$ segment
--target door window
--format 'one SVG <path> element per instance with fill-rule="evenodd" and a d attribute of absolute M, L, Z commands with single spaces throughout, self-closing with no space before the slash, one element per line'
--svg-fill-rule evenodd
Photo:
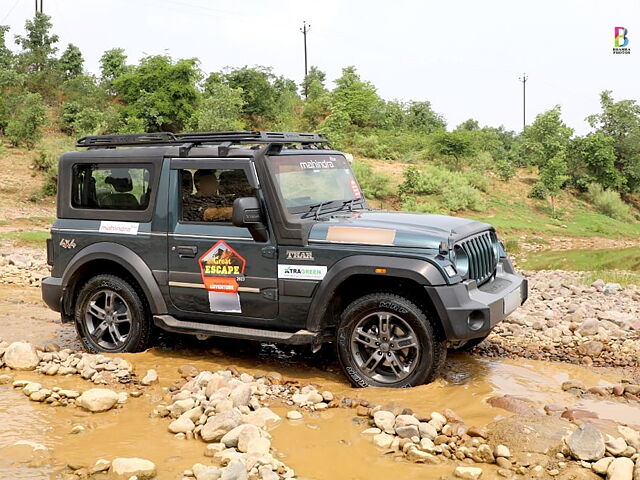
<path fill-rule="evenodd" d="M 178 173 L 181 185 L 181 209 L 180 222 L 215 223 L 224 223 L 229 224 L 231 220 L 233 203 L 236 198 L 254 196 L 253 189 L 250 185 L 243 169 L 179 169 Z"/>

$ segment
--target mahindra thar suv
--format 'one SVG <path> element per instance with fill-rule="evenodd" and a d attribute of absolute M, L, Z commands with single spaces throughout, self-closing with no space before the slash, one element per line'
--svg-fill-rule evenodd
<path fill-rule="evenodd" d="M 135 352 L 151 346 L 156 329 L 205 337 L 219 336 L 282 344 L 309 345 L 314 352 L 324 343 L 333 343 L 346 375 L 355 386 L 408 387 L 434 380 L 449 348 L 466 349 L 484 340 L 494 326 L 527 300 L 527 281 L 517 274 L 491 225 L 458 217 L 370 210 L 345 154 L 328 148 L 326 138 L 317 134 L 243 131 L 204 133 L 157 133 L 82 137 L 76 145 L 87 149 L 65 153 L 59 161 L 57 216 L 46 246 L 52 273 L 42 284 L 43 300 L 67 322 L 74 322 L 85 348 L 92 352 Z"/>

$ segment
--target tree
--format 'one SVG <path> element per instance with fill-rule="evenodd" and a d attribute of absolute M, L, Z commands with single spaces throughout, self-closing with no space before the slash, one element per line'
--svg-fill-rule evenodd
<path fill-rule="evenodd" d="M 618 190 L 627 182 L 616 167 L 616 155 L 614 146 L 615 142 L 614 138 L 606 135 L 599 131 L 583 137 L 577 137 L 572 140 L 569 150 L 568 157 L 569 169 L 573 184 L 585 190 L 589 184 L 596 182 L 608 189 Z"/>
<path fill-rule="evenodd" d="M 565 125 L 561 118 L 561 107 L 558 105 L 552 109 L 537 115 L 535 121 L 530 125 L 526 127 L 522 135 L 522 152 L 527 158 L 527 164 L 533 164 L 541 167 L 547 164 L 552 158 L 564 153 L 569 145 L 570 138 L 573 134 L 573 130 Z"/>
<path fill-rule="evenodd" d="M 241 119 L 242 109 L 244 103 L 241 91 L 222 83 L 213 83 L 208 85 L 206 92 L 194 114 L 189 121 L 189 129 L 197 131 L 214 131 L 239 130 L 244 128 L 244 124 Z"/>
<path fill-rule="evenodd" d="M 539 184 L 550 198 L 552 209 L 552 215 L 555 216 L 555 199 L 569 177 L 566 175 L 567 171 L 567 165 L 564 152 L 559 152 L 558 154 L 550 158 L 541 168 L 538 182 Z"/>
<path fill-rule="evenodd" d="M 73 44 L 69 44 L 59 60 L 59 67 L 63 73 L 64 77 L 68 79 L 77 77 L 82 74 L 84 61 L 80 49 Z"/>
<path fill-rule="evenodd" d="M 472 118 L 469 118 L 456 127 L 456 130 L 462 130 L 473 131 L 480 130 L 480 127 L 478 121 Z"/>
<path fill-rule="evenodd" d="M 183 59 L 174 63 L 170 57 L 161 55 L 147 57 L 141 60 L 140 65 L 131 69 L 116 78 L 112 83 L 112 87 L 125 103 L 125 117 L 135 117 L 143 120 L 148 130 L 153 131 L 178 131 L 182 130 L 194 112 L 196 103 L 199 95 L 196 85 L 200 78 L 200 73 L 197 67 L 197 59 Z"/>
<path fill-rule="evenodd" d="M 13 54 L 10 49 L 6 45 L 5 34 L 9 31 L 9 27 L 4 25 L 0 25 L 0 71 L 10 69 L 13 64 Z"/>
<path fill-rule="evenodd" d="M 251 118 L 251 120 L 254 124 L 258 124 L 262 121 L 276 119 L 277 111 L 275 104 L 276 100 L 276 92 L 272 84 L 274 77 L 270 68 L 258 66 L 251 68 L 246 66 L 241 68 L 228 71 L 222 75 L 224 80 L 232 89 L 238 89 L 242 92 L 244 104 L 243 107 L 243 113 Z"/>
<path fill-rule="evenodd" d="M 306 92 L 307 100 L 317 98 L 326 92 L 325 82 L 326 80 L 326 74 L 317 67 L 315 66 L 311 66 L 308 73 L 303 80 L 302 85 L 303 92 Z"/>
<path fill-rule="evenodd" d="M 59 36 L 51 33 L 52 25 L 50 19 L 52 18 L 38 11 L 33 20 L 27 20 L 25 24 L 26 36 L 15 35 L 16 42 L 22 49 L 20 56 L 20 64 L 26 71 L 33 72 L 41 72 L 50 67 L 58 48 L 54 46 L 59 40 Z"/>
<path fill-rule="evenodd" d="M 632 193 L 640 191 L 640 107 L 635 100 L 625 100 L 614 102 L 611 91 L 605 91 L 600 94 L 602 112 L 586 118 L 594 129 L 613 139 L 613 146 L 616 158 L 615 167 L 626 180 L 626 184 L 621 185 L 621 189 Z"/>
<path fill-rule="evenodd" d="M 325 86 L 326 74 L 313 65 L 308 74 L 303 82 L 303 89 L 306 89 L 307 95 L 302 110 L 302 116 L 306 123 L 309 129 L 316 129 L 319 124 L 329 115 L 330 101 L 331 101 L 330 94 Z"/>
<path fill-rule="evenodd" d="M 335 81 L 337 87 L 332 91 L 331 110 L 339 109 L 341 113 L 348 116 L 350 124 L 361 127 L 370 126 L 375 112 L 380 100 L 375 88 L 370 82 L 363 81 L 357 73 L 355 67 L 349 66 L 342 69 L 342 76 Z"/>
<path fill-rule="evenodd" d="M 432 133 L 446 128 L 446 122 L 441 115 L 433 111 L 430 101 L 421 101 L 419 102 L 411 102 L 407 105 L 406 120 L 406 125 L 409 129 L 425 133 Z"/>
<path fill-rule="evenodd" d="M 101 81 L 110 93 L 115 93 L 112 89 L 112 82 L 131 69 L 126 64 L 127 57 L 124 52 L 124 49 L 120 48 L 114 48 L 104 52 L 100 60 L 101 72 Z"/>
<path fill-rule="evenodd" d="M 465 131 L 459 131 L 448 132 L 443 130 L 434 134 L 432 138 L 432 147 L 435 153 L 447 157 L 453 157 L 454 161 L 453 170 L 462 170 L 462 160 L 467 157 L 473 154 L 474 150 L 470 137 Z"/>
<path fill-rule="evenodd" d="M 12 145 L 18 146 L 23 144 L 32 149 L 42 136 L 41 128 L 44 124 L 46 119 L 46 109 L 42 101 L 42 97 L 37 93 L 27 93 L 18 99 L 19 100 L 15 106 L 14 113 L 10 118 L 5 129 L 5 133 Z"/>

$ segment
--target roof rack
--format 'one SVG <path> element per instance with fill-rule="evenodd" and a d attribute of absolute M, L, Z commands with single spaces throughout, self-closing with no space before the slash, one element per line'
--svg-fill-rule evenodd
<path fill-rule="evenodd" d="M 120 146 L 136 146 L 179 145 L 190 144 L 194 145 L 227 143 L 232 144 L 278 144 L 282 145 L 296 143 L 306 145 L 327 143 L 328 141 L 323 135 L 315 133 L 277 132 L 248 131 L 225 131 L 221 132 L 203 132 L 181 133 L 164 132 L 132 134 L 101 135 L 87 136 L 79 138 L 75 146 L 93 148 L 112 148 Z"/>

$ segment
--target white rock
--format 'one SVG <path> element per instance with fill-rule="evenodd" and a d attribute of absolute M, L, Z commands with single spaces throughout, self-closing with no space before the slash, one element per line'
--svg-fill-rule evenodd
<path fill-rule="evenodd" d="M 420 422 L 418 426 L 420 437 L 429 439 L 433 440 L 438 434 L 437 430 L 432 424 L 425 422 Z"/>
<path fill-rule="evenodd" d="M 248 480 L 248 475 L 244 463 L 239 459 L 235 459 L 230 462 L 223 470 L 223 475 L 219 478 L 222 480 Z"/>
<path fill-rule="evenodd" d="M 141 381 L 141 384 L 147 386 L 158 383 L 158 374 L 156 370 L 154 369 L 149 369 Z"/>
<path fill-rule="evenodd" d="M 246 424 L 243 429 L 239 432 L 237 444 L 237 448 L 239 452 L 247 453 L 249 449 L 249 445 L 252 441 L 261 437 L 261 430 L 254 425 L 250 424 Z"/>
<path fill-rule="evenodd" d="M 27 396 L 29 396 L 42 388 L 42 384 L 35 382 L 30 382 L 25 385 L 23 389 L 23 393 Z"/>
<path fill-rule="evenodd" d="M 613 457 L 606 457 L 601 459 L 596 462 L 592 463 L 591 467 L 594 472 L 600 475 L 606 475 L 609 466 L 614 459 Z"/>
<path fill-rule="evenodd" d="M 375 412 L 373 418 L 375 425 L 383 431 L 388 434 L 394 434 L 395 432 L 394 425 L 395 427 L 395 416 L 391 411 L 380 410 Z"/>
<path fill-rule="evenodd" d="M 373 437 L 373 442 L 377 447 L 381 448 L 386 449 L 390 448 L 394 440 L 394 436 L 383 432 Z"/>
<path fill-rule="evenodd" d="M 233 402 L 233 407 L 247 406 L 251 398 L 252 389 L 251 385 L 247 384 L 242 384 L 235 387 L 228 398 Z"/>
<path fill-rule="evenodd" d="M 39 364 L 39 359 L 35 348 L 31 344 L 24 342 L 12 342 L 6 349 L 3 358 L 6 365 L 10 368 L 18 370 L 32 370 Z"/>
<path fill-rule="evenodd" d="M 605 442 L 605 446 L 606 450 L 614 456 L 619 456 L 627 449 L 627 444 L 625 440 L 621 437 L 615 438 L 607 434 Z"/>
<path fill-rule="evenodd" d="M 618 430 L 625 440 L 627 444 L 633 447 L 638 451 L 640 451 L 640 432 L 632 428 L 625 426 L 619 426 Z"/>
<path fill-rule="evenodd" d="M 255 438 L 249 441 L 247 445 L 247 454 L 267 455 L 270 450 L 271 442 L 267 438 L 262 437 L 258 438 Z"/>
<path fill-rule="evenodd" d="M 221 469 L 217 467 L 205 465 L 198 463 L 193 465 L 192 470 L 196 480 L 217 480 L 221 477 L 222 473 Z"/>
<path fill-rule="evenodd" d="M 501 457 L 508 458 L 511 456 L 509 448 L 504 445 L 500 444 L 496 446 L 494 450 L 494 456 L 497 457 Z"/>
<path fill-rule="evenodd" d="M 607 470 L 607 480 L 633 480 L 634 463 L 631 459 L 624 457 L 620 457 L 614 459 L 609 466 Z"/>
<path fill-rule="evenodd" d="M 272 429 L 280 423 L 282 419 L 276 414 L 267 407 L 262 407 L 255 411 L 245 415 L 244 419 L 245 423 L 249 423 L 268 430 Z"/>
<path fill-rule="evenodd" d="M 185 433 L 193 431 L 195 429 L 195 425 L 193 421 L 188 417 L 182 414 L 180 417 L 169 424 L 168 428 L 170 432 L 175 433 Z"/>
<path fill-rule="evenodd" d="M 483 469 L 476 467 L 469 467 L 457 466 L 454 471 L 454 476 L 458 478 L 472 480 L 476 480 L 482 477 Z"/>
<path fill-rule="evenodd" d="M 114 407 L 119 399 L 118 394 L 111 390 L 103 388 L 96 388 L 85 391 L 78 399 L 80 406 L 92 412 L 104 412 Z"/>
<path fill-rule="evenodd" d="M 148 460 L 139 458 L 126 458 L 120 457 L 113 460 L 109 471 L 112 476 L 119 480 L 129 479 L 134 476 L 141 480 L 154 478 L 156 474 L 156 467 L 154 463 Z"/>
<path fill-rule="evenodd" d="M 287 413 L 287 418 L 290 420 L 299 420 L 303 418 L 303 414 L 296 410 L 292 410 Z"/>

